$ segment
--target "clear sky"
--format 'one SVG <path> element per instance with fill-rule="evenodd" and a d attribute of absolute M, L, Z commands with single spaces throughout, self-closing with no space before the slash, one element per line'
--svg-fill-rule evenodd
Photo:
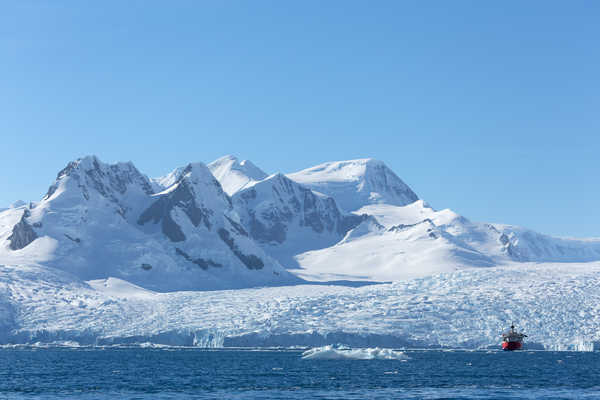
<path fill-rule="evenodd" d="M 600 2 L 596 1 L 216 1 L 18 1 L 0 1 L 0 207 L 19 199 L 38 201 L 67 162 L 87 154 L 96 154 L 104 161 L 133 161 L 142 172 L 155 177 L 190 161 L 209 162 L 227 153 L 250 160 L 268 172 L 292 172 L 324 161 L 370 157 L 381 159 L 436 209 L 451 208 L 473 220 L 516 224 L 559 236 L 600 236 Z"/>

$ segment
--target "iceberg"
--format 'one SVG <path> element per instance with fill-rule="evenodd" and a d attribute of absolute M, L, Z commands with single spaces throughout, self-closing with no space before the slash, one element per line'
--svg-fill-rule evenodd
<path fill-rule="evenodd" d="M 313 348 L 312 348 L 302 353 L 302 359 L 321 360 L 398 360 L 405 361 L 410 358 L 403 352 L 391 349 L 381 348 L 360 348 L 356 349 L 341 347 L 335 347 L 331 345 Z"/>

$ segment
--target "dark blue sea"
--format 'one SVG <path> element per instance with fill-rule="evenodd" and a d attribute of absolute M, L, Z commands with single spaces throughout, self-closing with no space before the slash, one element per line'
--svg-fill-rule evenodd
<path fill-rule="evenodd" d="M 0 399 L 34 398 L 57 399 L 265 399 L 572 399 L 600 399 L 600 352 L 525 352 L 406 351 L 409 360 L 306 360 L 301 358 L 302 351 L 273 351 L 172 349 L 115 348 L 61 349 L 16 348 L 0 350 Z"/>

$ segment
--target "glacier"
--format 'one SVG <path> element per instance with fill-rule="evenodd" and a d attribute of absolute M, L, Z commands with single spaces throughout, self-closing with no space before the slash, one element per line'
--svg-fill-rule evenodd
<path fill-rule="evenodd" d="M 151 291 L 114 278 L 84 282 L 62 271 L 38 266 L 0 266 L 0 329 L 2 343 L 11 344 L 72 342 L 81 345 L 128 345 L 150 343 L 178 346 L 231 347 L 323 346 L 336 343 L 357 347 L 428 348 L 456 348 L 475 349 L 498 348 L 502 329 L 511 321 L 529 335 L 527 345 L 531 349 L 572 350 L 600 350 L 600 263 L 566 264 L 528 264 L 463 270 L 415 279 L 355 288 L 329 285 L 302 285 L 217 291 L 188 291 L 161 293 Z"/>
<path fill-rule="evenodd" d="M 249 161 L 226 156 L 206 165 L 200 162 L 186 164 L 159 178 L 147 178 L 131 162 L 105 164 L 93 155 L 67 163 L 40 202 L 17 202 L 0 213 L 0 264 L 38 264 L 67 271 L 84 280 L 114 277 L 157 291 L 234 289 L 247 287 L 287 285 L 311 282 L 387 282 L 468 268 L 485 268 L 515 262 L 586 262 L 600 260 L 600 239 L 571 239 L 555 238 L 515 226 L 474 222 L 448 209 L 435 210 L 417 195 L 381 161 L 366 159 L 331 162 L 286 175 L 279 173 L 269 175 Z"/>
<path fill-rule="evenodd" d="M 297 172 L 268 174 L 249 161 L 228 155 L 208 164 L 197 162 L 181 166 L 161 177 L 148 178 L 130 162 L 107 164 L 92 155 L 68 163 L 39 202 L 16 202 L 0 212 L 0 344 L 135 345 L 230 347 L 328 346 L 337 343 L 355 347 L 446 348 L 484 349 L 498 347 L 501 332 L 511 321 L 528 334 L 530 349 L 600 350 L 599 294 L 600 239 L 555 238 L 517 226 L 472 221 L 449 209 L 435 210 L 381 161 L 368 159 L 329 162 Z"/>

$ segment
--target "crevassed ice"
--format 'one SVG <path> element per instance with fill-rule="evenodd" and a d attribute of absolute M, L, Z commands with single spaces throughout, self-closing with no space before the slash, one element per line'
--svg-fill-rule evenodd
<path fill-rule="evenodd" d="M 502 333 L 512 322 L 527 335 L 525 347 L 559 350 L 598 350 L 600 346 L 600 263 L 582 264 L 526 264 L 517 266 L 465 270 L 422 278 L 359 288 L 313 285 L 202 292 L 138 293 L 133 286 L 126 296 L 111 294 L 111 285 L 87 284 L 61 271 L 29 266 L 0 266 L 0 344 L 71 341 L 84 345 L 132 344 L 146 342 L 171 345 L 209 347 L 296 346 L 319 347 L 340 342 L 352 347 L 421 348 L 499 348 Z"/>

